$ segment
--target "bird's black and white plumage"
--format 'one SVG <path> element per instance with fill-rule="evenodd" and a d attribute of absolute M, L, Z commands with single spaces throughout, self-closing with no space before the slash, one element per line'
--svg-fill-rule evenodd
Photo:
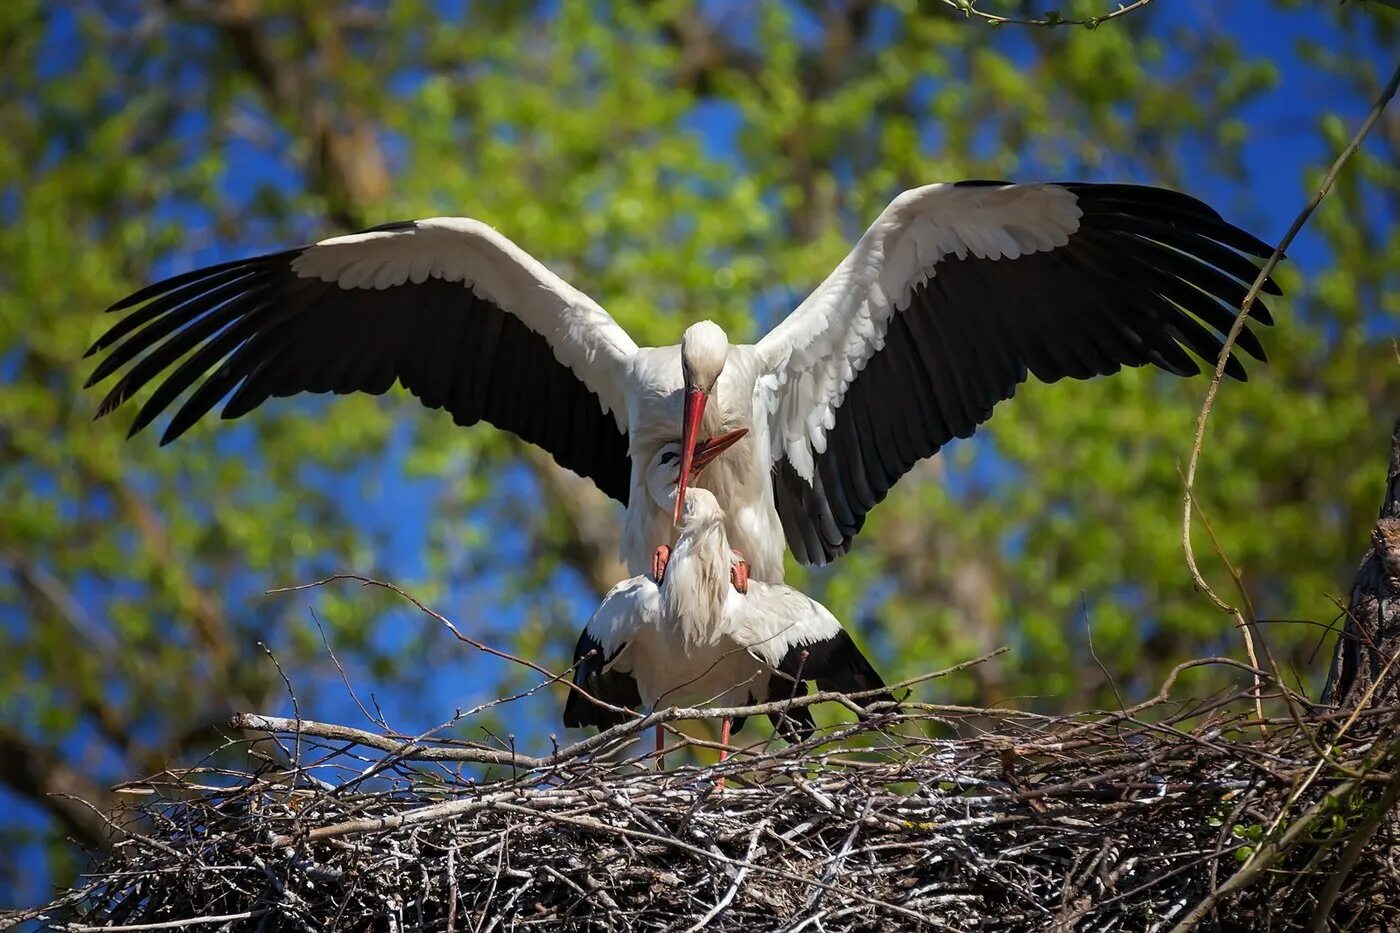
<path fill-rule="evenodd" d="M 883 689 L 883 681 L 834 616 L 819 603 L 787 585 L 750 581 L 742 594 L 731 583 L 731 553 L 722 510 L 708 489 L 691 489 L 686 495 L 679 535 L 659 585 L 649 574 L 632 577 L 614 587 L 588 622 L 575 650 L 575 683 L 606 704 L 638 710 L 709 705 L 738 706 L 805 695 L 807 681 L 814 681 L 821 690 L 857 694 Z M 572 690 L 564 711 L 564 725 L 608 727 L 624 720 L 626 715 L 596 704 Z M 814 725 L 809 707 L 796 707 L 771 717 L 788 739 L 797 740 L 811 734 Z M 857 700 L 862 705 L 894 698 L 885 693 Z"/>
<path fill-rule="evenodd" d="M 1026 379 L 1086 378 L 1146 364 L 1184 376 L 1213 361 L 1267 246 L 1192 197 L 1160 189 L 1125 185 L 967 182 L 920 187 L 897 196 L 832 273 L 795 311 L 755 345 L 732 345 L 715 325 L 691 327 L 680 347 L 642 348 L 600 307 L 487 225 L 461 218 L 437 218 L 389 225 L 296 249 L 189 272 L 143 289 L 112 307 L 128 313 L 91 348 L 101 356 L 92 384 L 126 369 L 100 405 L 103 414 L 150 386 L 133 432 L 181 399 L 163 439 L 176 438 L 225 398 L 224 417 L 239 417 L 271 397 L 307 392 L 384 392 L 397 380 L 429 407 L 446 408 L 461 425 L 485 420 L 540 446 L 629 507 L 622 550 L 632 573 L 642 572 L 672 520 L 645 495 L 640 467 L 685 424 L 687 441 L 744 426 L 749 438 L 704 477 L 725 508 L 730 536 L 761 580 L 780 582 L 785 543 L 803 563 L 823 563 L 846 551 L 868 513 L 909 468 L 953 438 L 969 436 Z M 1264 360 L 1259 338 L 1246 326 L 1237 349 Z M 1271 324 L 1268 307 L 1259 301 L 1252 321 Z M 1226 372 L 1242 380 L 1244 367 L 1232 356 Z"/>

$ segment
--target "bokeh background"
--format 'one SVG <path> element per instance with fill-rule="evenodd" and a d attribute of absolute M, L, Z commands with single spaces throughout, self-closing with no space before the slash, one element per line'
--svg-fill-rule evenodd
<path fill-rule="evenodd" d="M 259 645 L 268 645 L 295 686 L 303 716 L 366 725 L 330 659 L 318 621 L 357 692 L 396 728 L 414 734 L 529 680 L 521 669 L 472 654 L 393 597 L 349 585 L 271 597 L 265 590 L 349 569 L 398 582 L 483 639 L 561 668 L 599 593 L 617 580 L 618 507 L 544 457 L 486 426 L 463 431 L 397 389 L 384 397 L 278 401 L 235 423 L 210 419 L 164 450 L 153 431 L 124 442 L 130 410 L 96 423 L 83 351 L 110 322 L 101 309 L 153 277 L 392 219 L 448 213 L 485 219 L 602 303 L 642 342 L 673 342 L 686 322 L 707 316 L 750 338 L 791 310 L 897 191 L 925 182 L 966 178 L 1121 180 L 1167 185 L 1198 195 L 1266 239 L 1277 240 L 1374 98 L 1400 52 L 1400 14 L 1381 5 L 1329 0 L 1161 0 L 1096 29 L 990 27 L 939 2 L 454 2 L 450 0 L 9 0 L 0 6 L 0 781 L 0 904 L 33 903 L 84 865 L 81 848 L 103 838 L 100 816 L 65 794 L 110 807 L 113 783 L 204 757 L 232 709 L 290 713 L 286 688 Z M 847 622 L 892 679 L 1011 645 L 996 662 L 926 689 L 929 699 L 1063 710 L 1148 694 L 1180 659 L 1242 650 L 1228 619 L 1193 590 L 1179 544 L 1181 469 L 1206 382 L 1133 371 L 1105 381 L 1026 386 L 980 433 L 912 471 L 874 513 L 853 554 L 824 571 L 792 575 Z M 1272 361 L 1223 391 L 1205 447 L 1198 498 L 1286 670 L 1314 690 L 1331 646 L 1322 642 L 1374 518 L 1390 424 L 1400 411 L 1400 235 L 1400 113 L 1387 115 L 1292 250 L 1266 342 Z M 542 751 L 560 727 L 558 688 L 501 707 L 456 728 Z M 1199 521 L 1197 543 L 1208 579 L 1225 591 L 1230 581 Z M 1063 0 L 1062 16 L 1103 14 L 1112 4 Z M 983 2 L 983 8 L 1013 15 L 1037 4 Z"/>

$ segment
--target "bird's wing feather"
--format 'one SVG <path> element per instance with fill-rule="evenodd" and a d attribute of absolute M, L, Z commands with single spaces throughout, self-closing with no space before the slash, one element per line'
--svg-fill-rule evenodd
<path fill-rule="evenodd" d="M 661 618 L 661 592 L 649 576 L 635 576 L 623 581 L 609 591 L 584 628 L 574 649 L 574 682 L 591 696 L 611 705 L 638 709 L 642 704 L 631 662 L 631 651 L 626 649 L 640 630 L 657 624 Z M 630 719 L 625 714 L 596 705 L 578 691 L 570 691 L 564 703 L 564 727 L 592 726 L 607 728 Z"/>
<path fill-rule="evenodd" d="M 823 605 L 790 586 L 750 580 L 748 592 L 743 595 L 731 589 L 726 598 L 725 621 L 731 637 L 761 661 L 776 669 L 793 648 L 832 638 L 841 631 L 840 623 Z"/>
<path fill-rule="evenodd" d="M 1191 354 L 1213 363 L 1257 268 L 1251 257 L 1268 256 L 1271 248 L 1191 197 L 1159 189 L 1124 185 L 971 183 L 929 185 L 903 193 L 892 202 L 822 285 L 756 346 L 768 370 L 755 394 L 756 416 L 768 418 L 776 504 L 791 548 L 803 563 L 823 563 L 846 551 L 868 512 L 915 462 L 934 453 L 951 438 L 969 436 L 1030 373 L 1047 382 L 1112 373 L 1123 367 L 1151 364 L 1181 376 L 1200 371 Z M 1265 354 L 1255 334 L 1245 327 L 1237 346 L 1261 361 Z M 1268 307 L 1255 303 L 1252 320 L 1271 324 Z M 1244 368 L 1232 355 L 1226 372 L 1243 380 Z"/>
<path fill-rule="evenodd" d="M 823 605 L 790 586 L 750 581 L 748 594 L 729 593 L 726 606 L 726 621 L 730 620 L 731 636 L 756 658 L 777 672 L 770 682 L 770 700 L 806 692 L 801 683 L 813 679 L 823 691 L 862 693 L 882 689 L 885 683 L 836 618 Z M 862 706 L 874 700 L 893 700 L 887 692 L 860 700 Z"/>
<path fill-rule="evenodd" d="M 104 354 L 88 384 L 93 385 L 131 364 L 98 407 L 104 415 L 149 384 L 155 388 L 135 418 L 133 434 L 192 388 L 161 440 L 172 441 L 225 397 L 224 418 L 239 417 L 267 399 L 305 392 L 385 392 L 397 379 L 429 408 L 446 408 L 460 425 L 485 420 L 549 451 L 560 464 L 591 478 L 608 494 L 626 502 L 630 478 L 625 399 L 629 363 L 638 348 L 624 330 L 599 306 L 489 226 L 466 218 L 436 218 L 391 224 L 288 251 L 223 264 L 182 274 L 142 289 L 108 309 L 127 312 L 88 352 Z"/>
<path fill-rule="evenodd" d="M 657 585 L 648 575 L 639 575 L 623 580 L 611 589 L 585 626 L 585 631 L 602 649 L 604 662 L 609 661 L 642 629 L 658 626 L 662 612 L 661 596 Z"/>
<path fill-rule="evenodd" d="M 658 587 L 649 577 L 641 575 L 621 581 L 609 592 L 586 625 L 576 645 L 574 657 L 574 682 L 591 696 L 611 705 L 635 710 L 641 707 L 641 700 L 628 649 L 633 638 L 644 628 L 658 625 L 661 615 L 661 601 Z M 592 725 L 605 729 L 629 718 L 622 713 L 599 706 L 575 690 L 570 690 L 562 716 L 567 727 Z"/>

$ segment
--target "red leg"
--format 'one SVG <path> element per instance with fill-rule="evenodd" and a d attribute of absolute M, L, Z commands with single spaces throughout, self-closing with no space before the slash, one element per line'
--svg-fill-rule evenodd
<path fill-rule="evenodd" d="M 720 741 L 721 745 L 726 746 L 719 751 L 719 762 L 722 763 L 727 760 L 729 753 L 727 746 L 729 745 L 731 728 L 732 722 L 730 718 L 726 717 L 722 719 Z M 716 781 L 716 789 L 721 790 L 724 788 L 725 780 L 723 776 L 719 776 Z"/>
<path fill-rule="evenodd" d="M 657 547 L 652 558 L 652 575 L 655 582 L 659 584 L 663 581 L 666 568 L 670 559 L 671 549 L 669 545 L 664 544 Z"/>
<path fill-rule="evenodd" d="M 731 583 L 740 594 L 746 594 L 748 590 L 749 574 L 749 565 L 738 550 L 730 548 L 734 559 L 731 565 Z"/>

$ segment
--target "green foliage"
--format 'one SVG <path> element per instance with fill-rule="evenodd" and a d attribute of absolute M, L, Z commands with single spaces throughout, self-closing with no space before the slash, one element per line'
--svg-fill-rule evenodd
<path fill-rule="evenodd" d="M 642 342 L 667 342 L 700 316 L 750 337 L 788 310 L 842 258 L 852 239 L 899 189 L 941 178 L 1090 176 L 1220 188 L 1249 181 L 1252 106 L 1281 81 L 1281 65 L 1251 53 L 1247 37 L 1175 21 L 1163 3 L 1092 29 L 988 29 L 938 5 L 889 4 L 872 19 L 826 7 L 770 4 L 713 23 L 683 1 L 551 4 L 549 14 L 506 3 L 472 3 L 464 19 L 443 18 L 430 0 L 368 5 L 362 22 L 336 4 L 264 3 L 248 25 L 273 73 L 260 71 L 240 24 L 173 12 L 182 4 L 93 2 L 70 12 L 33 0 L 0 4 L 0 465 L 0 651 L 0 728 L 38 747 L 62 747 L 99 783 L 198 757 L 229 710 L 281 703 L 282 684 L 255 644 L 269 643 L 309 707 L 338 680 L 305 607 L 309 604 L 364 690 L 407 696 L 426 722 L 448 718 L 416 688 L 468 663 L 481 679 L 453 694 L 468 699 L 527 682 L 522 672 L 465 661 L 431 625 L 358 588 L 267 598 L 261 590 L 344 569 L 389 574 L 477 633 L 558 664 L 600 584 L 573 522 L 597 501 L 563 498 L 511 441 L 487 428 L 460 432 L 398 390 L 385 397 L 272 403 L 235 426 L 212 419 L 164 450 L 153 431 L 124 443 L 129 411 L 95 423 L 82 352 L 109 323 L 98 311 L 158 273 L 324 234 L 337 224 L 449 213 L 487 220 L 606 306 Z M 1185 656 L 1238 651 L 1235 632 L 1191 587 L 1180 550 L 1180 474 L 1205 383 L 1134 371 L 1106 381 L 1025 386 L 979 436 L 916 468 L 872 515 L 854 553 L 828 571 L 793 575 L 854 623 L 893 679 L 945 665 L 1005 642 L 1016 648 L 994 666 L 936 687 L 940 699 L 991 702 L 1018 695 L 1048 709 L 1114 701 L 1111 687 L 1139 693 Z M 1391 133 L 1359 156 L 1311 227 L 1331 265 L 1283 270 L 1268 364 L 1222 394 L 1201 464 L 1200 504 L 1264 618 L 1329 620 L 1363 541 L 1400 380 L 1392 349 L 1400 264 L 1400 140 Z M 1348 6 L 1348 48 L 1301 48 L 1297 62 L 1359 102 L 1379 84 L 1359 50 L 1395 31 Z M 413 533 L 365 516 L 369 503 L 393 501 L 399 483 L 426 495 L 433 521 Z M 1279 660 L 1310 671 L 1314 628 L 1268 627 Z M 542 747 L 555 713 L 544 701 L 512 720 L 522 743 Z M 1307 117 L 1330 150 L 1350 133 L 1358 107 Z M 1214 586 L 1229 585 L 1201 522 L 1195 547 Z M 696 114 L 734 132 L 732 146 L 703 139 Z M 1066 20 L 1104 12 L 1088 0 L 1060 5 Z M 1278 198 L 1301 201 L 1312 178 L 1293 179 Z"/>

